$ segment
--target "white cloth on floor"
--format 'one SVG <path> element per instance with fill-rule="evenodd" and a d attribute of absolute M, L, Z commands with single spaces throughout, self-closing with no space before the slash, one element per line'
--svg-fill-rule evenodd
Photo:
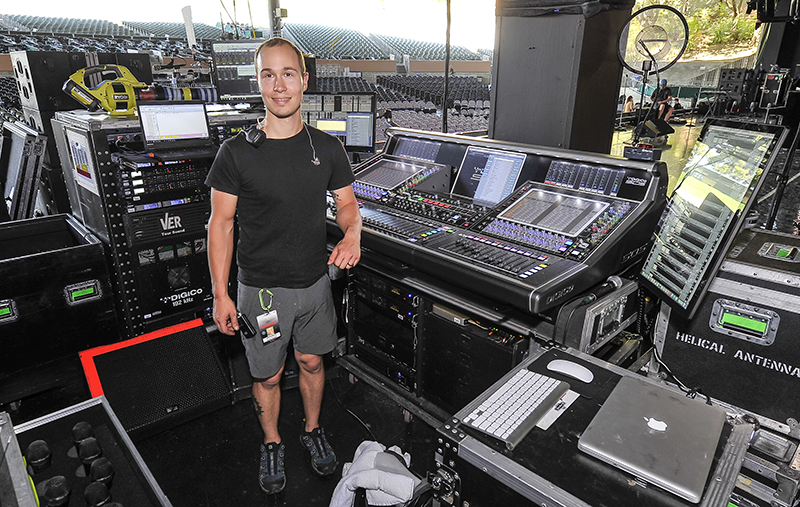
<path fill-rule="evenodd" d="M 370 505 L 385 506 L 405 503 L 412 499 L 415 487 L 421 481 L 406 470 L 395 457 L 389 456 L 390 460 L 381 455 L 386 448 L 382 444 L 372 441 L 364 441 L 356 449 L 352 463 L 345 463 L 343 467 L 342 478 L 333 492 L 330 507 L 353 507 L 356 488 L 365 488 L 367 495 L 367 500 Z M 393 446 L 388 449 L 403 457 L 406 465 L 410 464 L 411 456 L 407 453 L 402 453 L 399 447 Z"/>

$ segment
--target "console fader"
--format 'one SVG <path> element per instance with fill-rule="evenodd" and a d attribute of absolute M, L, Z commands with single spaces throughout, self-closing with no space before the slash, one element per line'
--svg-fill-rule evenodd
<path fill-rule="evenodd" d="M 354 188 L 364 220 L 363 246 L 448 282 L 535 314 L 554 308 L 639 260 L 644 254 L 665 203 L 667 178 L 664 162 L 643 163 L 604 156 L 458 136 L 392 129 L 383 154 L 357 168 Z M 450 166 L 456 169 L 455 179 L 465 173 L 467 182 L 478 181 L 478 194 L 490 185 L 515 189 L 495 203 L 449 192 L 459 186 L 443 182 Z M 489 152 L 489 163 L 476 169 L 470 150 Z M 424 143 L 426 157 L 419 159 L 406 154 L 423 152 L 408 148 L 415 143 Z"/>

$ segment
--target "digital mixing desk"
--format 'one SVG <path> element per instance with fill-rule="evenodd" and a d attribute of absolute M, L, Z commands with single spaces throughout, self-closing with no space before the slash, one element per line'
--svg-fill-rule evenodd
<path fill-rule="evenodd" d="M 383 152 L 355 169 L 356 181 L 353 185 L 363 218 L 362 246 L 452 284 L 536 315 L 555 307 L 642 259 L 665 204 L 667 174 L 664 162 L 638 162 L 603 155 L 488 140 L 399 129 L 391 129 Z M 336 225 L 329 220 L 329 233 L 336 234 Z"/>

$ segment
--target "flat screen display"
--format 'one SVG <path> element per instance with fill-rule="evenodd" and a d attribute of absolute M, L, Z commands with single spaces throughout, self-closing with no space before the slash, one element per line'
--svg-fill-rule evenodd
<path fill-rule="evenodd" d="M 220 101 L 230 103 L 249 103 L 261 104 L 262 100 L 258 85 L 254 64 L 256 52 L 263 40 L 241 40 L 239 41 L 218 41 L 212 43 L 212 60 L 214 68 L 214 76 Z"/>
<path fill-rule="evenodd" d="M 435 162 L 442 143 L 434 141 L 401 137 L 398 141 L 393 153 L 397 157 L 417 159 L 431 162 Z"/>
<path fill-rule="evenodd" d="M 357 178 L 358 180 L 387 190 L 391 190 L 405 182 L 410 178 L 426 168 L 417 164 L 389 159 L 383 159 L 376 161 L 373 165 L 358 173 Z"/>
<path fill-rule="evenodd" d="M 785 136 L 785 127 L 750 123 L 715 120 L 706 125 L 694 147 L 656 230 L 654 244 L 646 259 L 641 273 L 643 282 L 657 293 L 661 299 L 688 318 L 693 316 L 733 239 L 739 230 L 752 203 L 751 198 L 758 190 L 779 146 Z"/>
<path fill-rule="evenodd" d="M 138 112 L 146 148 L 150 149 L 167 148 L 176 148 L 207 145 L 211 142 L 205 103 L 198 101 L 191 102 L 169 101 L 145 101 L 137 104 Z"/>
<path fill-rule="evenodd" d="M 303 96 L 301 111 L 304 121 L 309 125 L 326 132 L 338 138 L 348 152 L 356 152 L 375 153 L 375 123 L 376 101 L 374 92 L 332 93 L 306 92 Z"/>
<path fill-rule="evenodd" d="M 473 199 L 479 203 L 486 205 L 493 205 L 498 203 L 513 192 L 516 186 L 526 158 L 527 154 L 496 150 L 481 147 L 469 146 L 457 173 L 451 193 Z"/>

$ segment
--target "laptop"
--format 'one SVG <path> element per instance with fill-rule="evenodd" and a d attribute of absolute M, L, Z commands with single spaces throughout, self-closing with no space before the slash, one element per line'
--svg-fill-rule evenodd
<path fill-rule="evenodd" d="M 163 161 L 181 160 L 191 158 L 214 157 L 217 149 L 212 140 L 204 101 L 140 101 L 137 106 L 145 147 L 156 158 Z"/>
<path fill-rule="evenodd" d="M 707 405 L 704 401 L 688 398 L 683 395 L 634 377 L 623 377 L 579 439 L 578 448 L 582 451 L 691 502 L 698 503 L 701 499 L 726 418 L 725 412 L 719 407 Z"/>

